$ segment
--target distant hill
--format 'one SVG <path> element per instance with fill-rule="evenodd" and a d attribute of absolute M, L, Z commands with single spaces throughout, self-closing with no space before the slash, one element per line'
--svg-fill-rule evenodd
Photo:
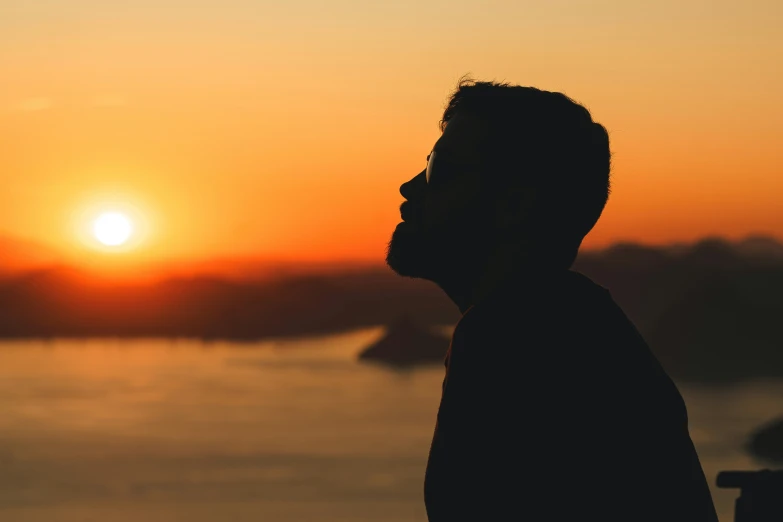
<path fill-rule="evenodd" d="M 151 270 L 154 275 L 152 279 L 209 277 L 244 283 L 254 283 L 271 281 L 277 279 L 295 277 L 304 275 L 344 273 L 348 271 L 355 272 L 384 268 L 383 263 L 377 260 L 326 261 L 307 261 L 288 259 L 249 258 L 245 257 L 222 257 L 218 258 L 196 261 L 173 261 L 156 263 Z"/>
<path fill-rule="evenodd" d="M 716 238 L 708 238 L 687 247 L 673 250 L 632 245 L 621 245 L 580 257 L 574 267 L 608 289 L 641 331 L 662 363 L 673 375 L 688 379 L 713 380 L 734 380 L 747 378 L 783 376 L 783 331 L 780 320 L 783 311 L 783 246 L 770 238 L 754 237 L 735 243 Z"/>
<path fill-rule="evenodd" d="M 458 310 L 433 283 L 403 278 L 382 267 L 358 267 L 312 273 L 294 272 L 250 282 L 214 276 L 170 277 L 160 281 L 141 284 L 118 283 L 67 267 L 52 267 L 0 280 L 0 338 L 38 337 L 153 336 L 248 340 L 267 337 L 325 333 L 386 323 L 406 313 L 422 324 L 454 324 L 459 318 Z M 691 245 L 653 247 L 624 243 L 603 250 L 582 253 L 573 267 L 609 290 L 641 331 L 662 363 L 675 376 L 688 379 L 730 380 L 768 376 L 783 376 L 783 246 L 772 238 L 752 237 L 735 243 L 711 237 Z"/>
<path fill-rule="evenodd" d="M 294 276 L 256 283 L 242 283 L 211 277 L 173 278 L 144 285 L 114 282 L 97 278 L 70 268 L 63 267 L 36 271 L 0 282 L 0 337 L 113 336 L 157 336 L 214 338 L 248 340 L 266 337 L 323 333 L 381 324 L 405 311 L 435 323 L 454 323 L 459 316 L 455 308 L 434 284 L 401 278 L 384 268 L 354 272 Z"/>
<path fill-rule="evenodd" d="M 60 254 L 53 249 L 33 241 L 12 236 L 6 235 L 0 235 L 0 277 L 8 277 L 30 269 L 38 269 L 61 262 L 62 258 Z"/>

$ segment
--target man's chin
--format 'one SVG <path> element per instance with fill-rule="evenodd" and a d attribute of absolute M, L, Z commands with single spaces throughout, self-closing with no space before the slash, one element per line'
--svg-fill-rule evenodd
<path fill-rule="evenodd" d="M 425 243 L 412 226 L 404 222 L 399 224 L 393 233 L 387 248 L 386 263 L 396 274 L 407 277 L 429 279 L 428 260 Z"/>

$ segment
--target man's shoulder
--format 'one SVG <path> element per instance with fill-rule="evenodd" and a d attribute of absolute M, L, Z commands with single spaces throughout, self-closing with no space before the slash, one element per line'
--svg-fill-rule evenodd
<path fill-rule="evenodd" d="M 531 329 L 559 324 L 565 327 L 582 322 L 595 320 L 618 321 L 624 317 L 614 301 L 609 291 L 581 273 L 570 271 L 565 271 L 561 273 L 544 275 L 540 278 L 511 279 L 486 301 L 468 311 L 463 319 L 461 327 L 465 331 L 485 330 L 501 331 L 507 334 L 509 329 L 514 330 L 523 327 Z M 561 333 L 568 333 L 572 329 L 565 328 Z"/>
<path fill-rule="evenodd" d="M 455 342 L 466 345 L 466 351 L 473 352 L 473 356 L 482 359 L 505 360 L 515 367 L 517 362 L 545 367 L 550 365 L 562 369 L 572 365 L 577 370 L 585 365 L 598 367 L 609 373 L 619 364 L 629 364 L 632 358 L 643 364 L 650 355 L 646 342 L 606 289 L 580 273 L 568 271 L 557 276 L 513 286 L 514 281 L 482 306 L 468 312 L 455 333 Z"/>

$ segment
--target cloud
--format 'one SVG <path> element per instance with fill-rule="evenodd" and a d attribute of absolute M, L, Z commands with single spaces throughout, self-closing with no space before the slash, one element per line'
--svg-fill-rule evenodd
<path fill-rule="evenodd" d="M 32 112 L 45 110 L 51 108 L 53 105 L 53 99 L 46 97 L 33 97 L 27 98 L 18 101 L 11 106 L 11 110 L 26 112 Z"/>
<path fill-rule="evenodd" d="M 118 94 L 104 94 L 95 97 L 92 101 L 92 105 L 96 107 L 115 107 L 124 106 L 128 104 L 128 100 L 124 95 Z"/>

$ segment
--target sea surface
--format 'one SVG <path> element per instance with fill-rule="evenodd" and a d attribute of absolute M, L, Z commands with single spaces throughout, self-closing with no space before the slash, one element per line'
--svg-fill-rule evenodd
<path fill-rule="evenodd" d="M 302 339 L 239 343 L 162 339 L 132 340 L 101 339 L 0 342 L 0 520 L 6 522 L 219 522 L 232 521 L 381 522 L 426 521 L 422 492 L 423 476 L 444 372 L 441 364 L 407 372 L 356 362 L 356 353 L 383 334 L 382 326 L 335 335 Z M 765 466 L 742 451 L 744 441 L 751 429 L 783 413 L 783 381 L 764 381 L 726 387 L 679 384 L 689 409 L 691 433 L 711 484 L 722 469 L 758 469 Z M 735 491 L 712 489 L 722 522 L 732 522 Z"/>

